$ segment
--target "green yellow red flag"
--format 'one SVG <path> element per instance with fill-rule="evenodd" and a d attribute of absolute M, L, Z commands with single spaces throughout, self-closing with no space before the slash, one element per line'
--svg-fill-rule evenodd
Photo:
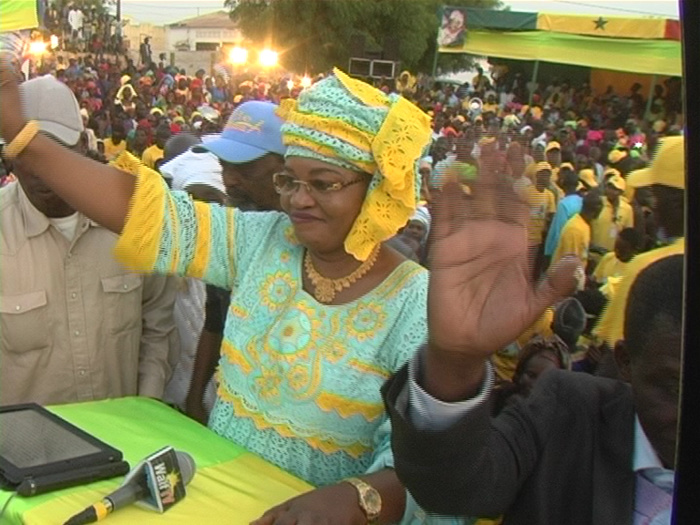
<path fill-rule="evenodd" d="M 665 18 L 630 18 L 614 16 L 574 15 L 564 15 L 544 13 L 538 13 L 537 20 L 537 30 L 546 31 L 613 38 L 654 39 L 665 39 L 667 22 Z"/>

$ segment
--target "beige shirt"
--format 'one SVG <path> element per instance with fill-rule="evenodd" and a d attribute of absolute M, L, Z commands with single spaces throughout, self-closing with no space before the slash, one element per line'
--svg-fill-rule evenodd
<path fill-rule="evenodd" d="M 160 398 L 179 354 L 179 342 L 173 316 L 176 289 L 173 279 L 161 276 L 143 276 L 129 272 L 113 258 L 113 249 L 118 237 L 81 214 L 72 241 L 68 240 L 47 218 L 32 205 L 18 183 L 12 183 L 0 191 L 0 404 L 35 402 L 42 404 L 57 404 L 133 395 L 140 395 Z"/>

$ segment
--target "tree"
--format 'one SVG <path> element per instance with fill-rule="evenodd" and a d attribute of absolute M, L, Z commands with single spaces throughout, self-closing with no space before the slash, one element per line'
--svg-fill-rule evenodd
<path fill-rule="evenodd" d="M 257 46 L 267 46 L 281 51 L 280 58 L 281 64 L 288 69 L 298 72 L 316 73 L 326 71 L 335 66 L 346 69 L 350 56 L 350 43 L 354 35 L 364 35 L 368 49 L 381 49 L 386 37 L 398 39 L 401 67 L 416 72 L 429 72 L 432 67 L 437 32 L 440 21 L 437 10 L 444 4 L 439 0 L 225 0 L 232 18 L 238 25 L 244 36 Z M 453 0 L 448 5 L 490 8 L 497 8 L 501 6 L 500 0 Z M 444 66 L 453 69 L 466 62 L 463 54 L 453 57 L 446 57 Z"/>

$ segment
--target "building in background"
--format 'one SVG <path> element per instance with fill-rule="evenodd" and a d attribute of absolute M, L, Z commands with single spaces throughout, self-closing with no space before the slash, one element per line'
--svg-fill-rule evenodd
<path fill-rule="evenodd" d="M 228 12 L 222 10 L 173 23 L 166 26 L 166 34 L 168 51 L 217 51 L 221 46 L 225 47 L 234 45 L 242 40 L 242 34 L 236 27 L 235 23 L 230 19 Z"/>

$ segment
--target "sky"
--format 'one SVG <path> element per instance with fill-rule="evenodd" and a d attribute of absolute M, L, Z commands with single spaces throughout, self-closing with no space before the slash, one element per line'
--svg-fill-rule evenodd
<path fill-rule="evenodd" d="M 504 0 L 504 4 L 510 6 L 513 11 L 528 11 L 532 12 L 543 11 L 572 14 L 590 14 L 614 16 L 638 16 L 653 15 L 679 19 L 678 4 L 677 0 L 555 0 Z M 138 22 L 162 25 L 214 11 L 223 9 L 224 0 L 122 0 L 122 13 Z M 449 5 L 449 0 L 444 2 Z"/>

